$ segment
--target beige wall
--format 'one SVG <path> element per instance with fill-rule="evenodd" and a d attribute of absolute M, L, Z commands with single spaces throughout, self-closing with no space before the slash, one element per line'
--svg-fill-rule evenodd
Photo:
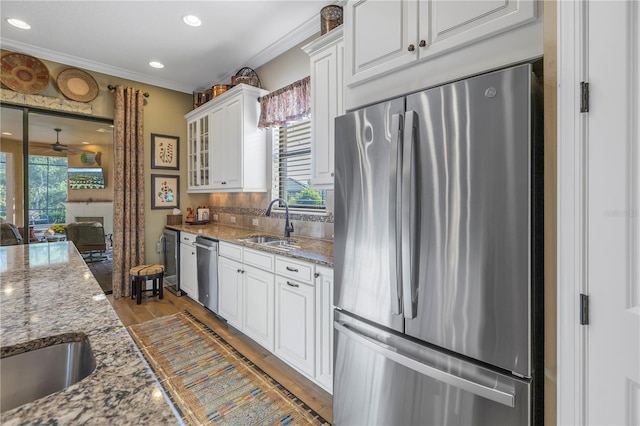
<path fill-rule="evenodd" d="M 97 81 L 99 88 L 99 94 L 91 103 L 93 115 L 98 117 L 113 118 L 114 101 L 112 92 L 108 90 L 107 86 L 120 84 L 138 88 L 151 95 L 145 100 L 144 121 L 145 156 L 144 160 L 145 178 L 145 192 L 149 194 L 145 200 L 145 250 L 147 263 L 161 262 L 160 254 L 156 253 L 156 245 L 166 221 L 166 216 L 171 210 L 152 210 L 150 197 L 151 173 L 175 175 L 180 175 L 180 209 L 187 211 L 182 206 L 202 204 L 207 204 L 207 195 L 187 195 L 186 168 L 186 122 L 183 115 L 192 110 L 192 95 L 94 72 L 88 71 Z M 180 171 L 152 170 L 150 156 L 151 133 L 156 133 L 180 137 Z M 49 70 L 51 77 L 51 83 L 47 89 L 39 94 L 46 96 L 64 98 L 58 91 L 55 83 L 55 79 L 59 72 L 66 68 L 66 65 L 43 60 Z M 111 177 L 114 173 L 108 173 L 107 178 Z M 17 175 L 22 175 L 21 171 Z"/>
<path fill-rule="evenodd" d="M 298 45 L 255 70 L 260 78 L 264 89 L 270 91 L 274 91 L 306 77 L 310 74 L 310 62 L 309 57 L 301 48 L 321 35 L 318 33 Z"/>

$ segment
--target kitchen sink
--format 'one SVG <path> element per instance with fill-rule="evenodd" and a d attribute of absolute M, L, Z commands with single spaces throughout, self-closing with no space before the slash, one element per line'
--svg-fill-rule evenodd
<path fill-rule="evenodd" d="M 260 235 L 241 239 L 244 241 L 253 243 L 262 244 L 279 241 L 281 240 L 281 237 Z"/>
<path fill-rule="evenodd" d="M 83 340 L 57 344 L 5 357 L 0 360 L 0 374 L 2 378 L 0 386 L 0 411 L 4 412 L 66 388 L 82 380 L 91 374 L 97 367 L 88 339 Z"/>
<path fill-rule="evenodd" d="M 269 246 L 275 247 L 290 246 L 294 245 L 297 242 L 294 240 L 276 240 L 278 241 L 273 241 L 264 243 L 264 245 Z"/>

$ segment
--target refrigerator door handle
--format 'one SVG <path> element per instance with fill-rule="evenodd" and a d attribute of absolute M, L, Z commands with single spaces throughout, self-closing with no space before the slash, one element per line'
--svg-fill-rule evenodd
<path fill-rule="evenodd" d="M 406 111 L 403 140 L 401 193 L 401 236 L 402 292 L 404 317 L 409 320 L 416 317 L 417 306 L 414 288 L 415 284 L 413 274 L 414 265 L 417 261 L 414 236 L 417 231 L 417 215 L 416 174 L 414 145 L 415 141 L 415 124 L 417 124 L 417 115 L 415 111 Z"/>
<path fill-rule="evenodd" d="M 457 376 L 436 368 L 432 367 L 398 352 L 392 348 L 385 344 L 363 335 L 348 327 L 348 325 L 341 322 L 335 321 L 334 326 L 337 331 L 363 345 L 373 351 L 418 373 L 446 384 L 472 393 L 479 396 L 512 408 L 515 407 L 515 392 L 507 392 L 486 386 L 470 380 Z"/>
<path fill-rule="evenodd" d="M 402 165 L 402 144 L 400 139 L 402 130 L 402 122 L 400 114 L 393 114 L 391 121 L 391 152 L 389 182 L 389 257 L 391 261 L 389 263 L 391 299 L 390 297 L 391 312 L 396 315 L 402 314 L 401 297 L 402 292 L 401 287 L 402 277 L 400 273 L 401 257 L 401 248 L 399 244 L 399 239 L 400 231 L 399 226 L 400 210 L 402 203 L 398 196 L 401 192 L 401 181 L 398 176 Z"/>

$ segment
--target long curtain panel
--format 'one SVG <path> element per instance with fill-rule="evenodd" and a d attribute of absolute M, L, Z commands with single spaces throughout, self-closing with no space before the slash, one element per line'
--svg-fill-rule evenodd
<path fill-rule="evenodd" d="M 144 249 L 144 166 L 143 108 L 144 100 L 142 91 L 132 88 L 128 88 L 118 85 L 115 91 L 114 152 L 114 201 L 113 262 L 113 294 L 115 299 L 130 296 L 130 281 L 129 272 L 130 268 L 144 263 L 145 256 Z"/>

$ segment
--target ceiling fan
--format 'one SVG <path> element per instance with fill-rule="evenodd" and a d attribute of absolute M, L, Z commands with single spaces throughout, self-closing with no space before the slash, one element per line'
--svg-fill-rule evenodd
<path fill-rule="evenodd" d="M 91 151 L 83 150 L 78 148 L 74 148 L 64 145 L 59 142 L 59 135 L 62 129 L 58 128 L 53 128 L 56 132 L 56 143 L 49 145 L 51 149 L 56 152 L 79 153 L 94 153 Z"/>

